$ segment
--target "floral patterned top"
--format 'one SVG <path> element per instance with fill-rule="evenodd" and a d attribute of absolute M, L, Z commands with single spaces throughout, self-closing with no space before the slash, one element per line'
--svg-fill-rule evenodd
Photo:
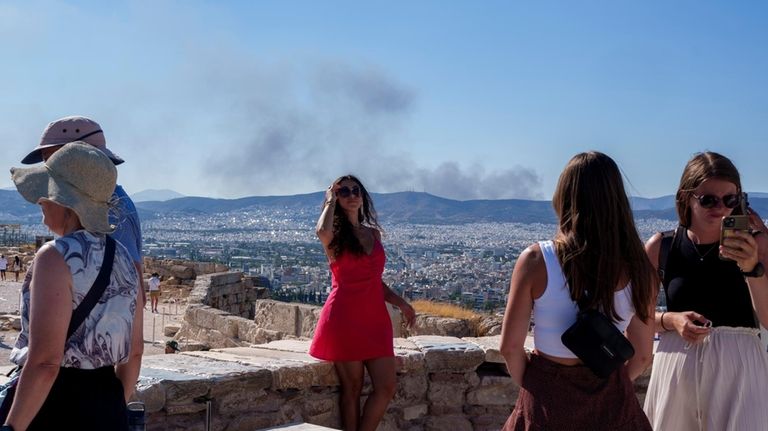
<path fill-rule="evenodd" d="M 114 262 L 109 284 L 101 298 L 84 322 L 67 341 L 61 366 L 82 369 L 94 369 L 117 364 L 127 360 L 130 350 L 133 320 L 137 304 L 138 292 L 138 275 L 132 259 L 124 246 L 116 242 Z M 106 237 L 83 230 L 79 230 L 49 242 L 61 253 L 71 272 L 73 285 L 72 311 L 78 306 L 92 286 L 100 270 L 105 251 Z M 18 365 L 24 365 L 28 353 L 30 302 L 30 283 L 35 264 L 33 260 L 22 286 L 21 330 L 9 359 Z"/>

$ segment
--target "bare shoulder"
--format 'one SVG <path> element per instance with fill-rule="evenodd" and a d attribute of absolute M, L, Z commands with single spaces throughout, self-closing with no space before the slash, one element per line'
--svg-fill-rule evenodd
<path fill-rule="evenodd" d="M 518 259 L 518 264 L 526 268 L 531 269 L 539 266 L 544 267 L 544 257 L 540 245 L 537 243 L 535 243 L 526 248 L 520 255 Z"/>
<path fill-rule="evenodd" d="M 36 264 L 40 265 L 40 266 L 48 264 L 58 263 L 59 262 L 64 263 L 64 258 L 60 252 L 51 244 L 45 244 L 36 252 L 35 257 Z"/>
<path fill-rule="evenodd" d="M 523 288 L 530 291 L 533 299 L 536 299 L 541 296 L 546 288 L 547 280 L 547 274 L 545 260 L 539 244 L 533 244 L 524 250 L 519 257 L 513 271 L 511 283 L 513 289 L 518 288 Z"/>
<path fill-rule="evenodd" d="M 366 227 L 366 229 L 370 229 L 374 237 L 377 241 L 381 241 L 381 232 L 377 229 L 373 227 Z"/>
<path fill-rule="evenodd" d="M 653 267 L 657 269 L 658 263 L 659 254 L 662 240 L 662 232 L 657 232 L 646 242 L 645 247 L 646 253 L 653 266 Z"/>
<path fill-rule="evenodd" d="M 42 287 L 47 287 L 58 286 L 63 283 L 67 285 L 71 283 L 71 275 L 70 270 L 63 256 L 56 248 L 51 245 L 44 245 L 35 255 L 32 278 L 31 289 L 38 290 Z"/>

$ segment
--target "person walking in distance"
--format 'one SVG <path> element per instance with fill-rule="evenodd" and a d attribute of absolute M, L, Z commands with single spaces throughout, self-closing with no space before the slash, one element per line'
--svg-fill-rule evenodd
<path fill-rule="evenodd" d="M 327 190 L 322 211 L 316 227 L 316 232 L 327 255 L 332 276 L 332 290 L 321 311 L 309 352 L 313 357 L 334 362 L 341 387 L 341 412 L 343 429 L 347 431 L 374 431 L 379 424 L 396 389 L 396 375 L 392 327 L 385 301 L 399 307 L 408 325 L 412 325 L 415 319 L 415 312 L 409 304 L 390 289 L 382 279 L 386 256 L 381 241 L 380 230 L 371 198 L 359 179 L 350 174 L 337 179 Z M 361 415 L 360 400 L 366 368 L 371 378 L 374 391 L 368 396 Z"/>
<path fill-rule="evenodd" d="M 18 282 L 19 274 L 21 272 L 22 268 L 22 263 L 20 258 L 18 255 L 14 257 L 13 266 L 13 270 L 15 274 L 15 281 Z"/>
<path fill-rule="evenodd" d="M 8 262 L 6 257 L 5 256 L 0 254 L 0 280 L 5 282 L 6 278 L 6 274 Z"/>
<path fill-rule="evenodd" d="M 153 272 L 148 282 L 149 288 L 150 299 L 151 311 L 153 313 L 157 313 L 157 307 L 161 293 L 160 283 L 161 284 L 158 272 Z"/>

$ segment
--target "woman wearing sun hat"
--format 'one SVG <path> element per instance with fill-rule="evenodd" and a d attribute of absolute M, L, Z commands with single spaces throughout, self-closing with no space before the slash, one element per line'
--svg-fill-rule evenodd
<path fill-rule="evenodd" d="M 15 168 L 11 170 L 13 180 L 20 194 L 27 200 L 41 206 L 44 224 L 59 237 L 44 245 L 36 254 L 22 286 L 22 329 L 11 355 L 11 361 L 22 367 L 15 394 L 3 429 L 26 430 L 58 429 L 64 427 L 81 430 L 128 430 L 124 404 L 133 391 L 138 375 L 143 348 L 142 306 L 138 305 L 138 275 L 126 248 L 107 236 L 114 228 L 108 223 L 108 212 L 117 174 L 114 165 L 107 156 L 90 145 L 78 142 L 68 144 L 55 153 L 42 165 L 25 169 Z M 94 304 L 80 325 L 70 323 L 81 309 L 77 306 L 88 302 Z M 87 293 L 98 286 L 104 289 L 95 301 Z"/>

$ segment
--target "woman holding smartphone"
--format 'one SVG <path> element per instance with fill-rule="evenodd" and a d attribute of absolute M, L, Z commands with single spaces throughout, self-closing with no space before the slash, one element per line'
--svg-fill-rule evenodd
<path fill-rule="evenodd" d="M 676 230 L 664 263 L 659 261 L 663 234 L 656 234 L 645 244 L 651 263 L 663 265 L 662 275 L 668 310 L 655 314 L 655 324 L 661 338 L 654 358 L 653 369 L 644 408 L 654 428 L 660 430 L 764 430 L 768 420 L 768 355 L 760 345 L 758 323 L 768 325 L 768 279 L 764 273 L 766 257 L 761 261 L 758 250 L 765 247 L 768 240 L 765 234 L 754 235 L 747 230 L 733 230 L 721 240 L 721 230 L 731 216 L 742 212 L 742 188 L 738 171 L 728 158 L 713 152 L 704 152 L 694 156 L 686 165 L 676 195 L 676 204 L 680 225 Z M 757 228 L 753 219 L 749 224 Z"/>
<path fill-rule="evenodd" d="M 392 327 L 385 301 L 400 308 L 410 327 L 416 317 L 413 308 L 386 285 L 382 279 L 386 257 L 381 241 L 380 230 L 371 198 L 359 179 L 348 174 L 333 182 L 326 192 L 324 205 L 316 227 L 316 232 L 327 255 L 332 275 L 332 290 L 322 309 L 309 353 L 314 357 L 333 362 L 341 385 L 341 410 L 343 429 L 349 431 L 372 431 L 376 429 L 396 389 L 396 375 Z M 373 392 L 368 396 L 361 416 L 360 399 L 363 386 L 365 368 L 371 377 Z"/>

